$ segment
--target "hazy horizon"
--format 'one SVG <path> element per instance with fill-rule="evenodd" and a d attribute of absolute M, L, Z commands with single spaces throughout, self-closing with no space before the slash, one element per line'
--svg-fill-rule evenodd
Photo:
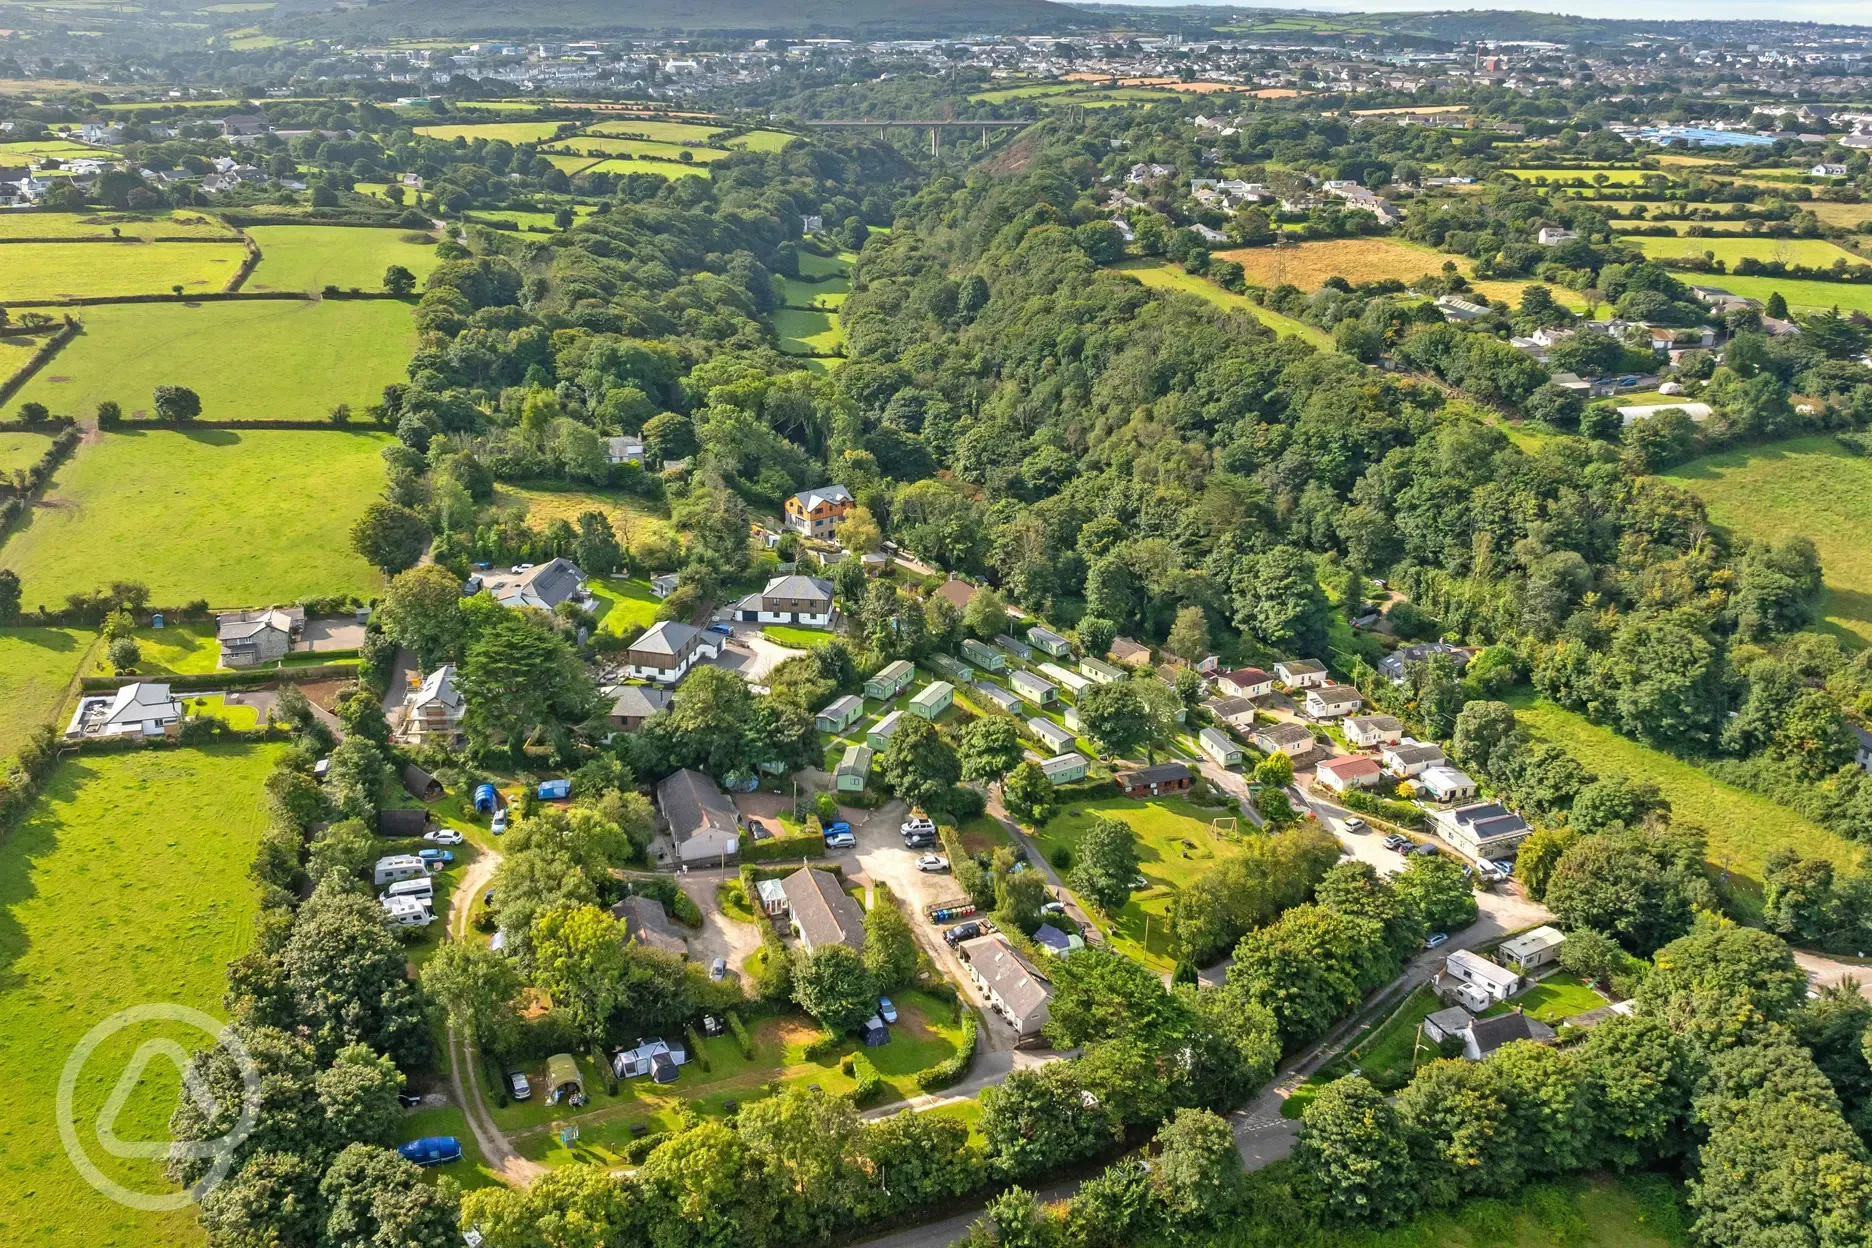
<path fill-rule="evenodd" d="M 1634 21 L 1750 21 L 1820 22 L 1843 25 L 1872 26 L 1865 0 L 1785 0 L 1771 5 L 1755 0 L 1658 0 L 1635 12 L 1632 3 L 1613 0 L 1512 0 L 1488 4 L 1471 0 L 1312 0 L 1306 4 L 1246 3 L 1223 0 L 1113 0 L 1131 7 L 1212 7 L 1246 12 L 1254 10 L 1307 11 L 1336 14 L 1458 11 L 1467 10 L 1540 12 L 1589 18 Z"/>

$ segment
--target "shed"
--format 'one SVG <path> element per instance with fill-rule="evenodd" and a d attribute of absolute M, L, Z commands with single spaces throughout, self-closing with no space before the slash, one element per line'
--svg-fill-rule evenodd
<path fill-rule="evenodd" d="M 837 699 L 817 713 L 816 724 L 820 731 L 831 733 L 842 732 L 863 715 L 863 699 L 855 695 L 848 695 Z"/>
<path fill-rule="evenodd" d="M 984 670 L 999 672 L 1006 668 L 1006 655 L 973 638 L 967 638 L 962 641 L 960 647 L 963 657 Z"/>
<path fill-rule="evenodd" d="M 421 807 L 400 809 L 381 809 L 378 814 L 377 833 L 380 837 L 398 838 L 421 837 L 426 830 L 429 822 L 429 812 Z"/>
<path fill-rule="evenodd" d="M 1014 691 L 1027 700 L 1041 706 L 1049 705 L 1057 701 L 1057 690 L 1054 685 L 1031 672 L 1017 671 L 1010 677 L 1010 684 Z"/>
<path fill-rule="evenodd" d="M 911 700 L 909 708 L 913 713 L 928 720 L 934 720 L 953 704 L 954 686 L 945 681 L 936 681 L 919 691 Z"/>
<path fill-rule="evenodd" d="M 878 720 L 867 732 L 866 743 L 873 750 L 882 751 L 887 747 L 891 738 L 897 730 L 902 720 L 902 712 L 894 710 Z"/>
<path fill-rule="evenodd" d="M 435 777 L 413 763 L 405 764 L 402 774 L 403 785 L 410 795 L 420 801 L 428 802 L 440 800 L 444 795 L 443 786 Z"/>

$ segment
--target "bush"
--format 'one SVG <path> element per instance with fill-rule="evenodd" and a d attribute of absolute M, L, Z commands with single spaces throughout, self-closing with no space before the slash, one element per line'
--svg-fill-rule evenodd
<path fill-rule="evenodd" d="M 685 1029 L 690 1051 L 705 1073 L 712 1071 L 711 1063 L 703 1043 L 703 1039 L 697 1030 L 692 1024 Z"/>
<path fill-rule="evenodd" d="M 841 1045 L 842 1037 L 829 1030 L 824 1030 L 819 1036 L 805 1046 L 803 1050 L 803 1059 L 807 1061 L 819 1061 L 831 1055 Z"/>
<path fill-rule="evenodd" d="M 864 1105 L 878 1098 L 885 1089 L 884 1079 L 873 1063 L 862 1053 L 853 1053 L 841 1066 L 856 1079 L 857 1085 L 852 1094 L 855 1105 Z"/>
<path fill-rule="evenodd" d="M 1070 848 L 1063 844 L 1055 846 L 1049 853 L 1048 860 L 1053 867 L 1059 870 L 1066 870 L 1070 868 L 1072 863 L 1072 854 Z"/>
<path fill-rule="evenodd" d="M 745 1059 L 752 1059 L 754 1055 L 754 1044 L 749 1033 L 736 1012 L 726 1011 L 727 1024 L 738 1048 Z"/>
<path fill-rule="evenodd" d="M 651 1132 L 643 1137 L 628 1142 L 624 1150 L 624 1157 L 633 1164 L 641 1165 L 647 1158 L 665 1139 L 665 1132 Z"/>
<path fill-rule="evenodd" d="M 918 1087 L 924 1091 L 934 1091 L 948 1087 L 962 1078 L 969 1069 L 977 1043 L 978 1021 L 972 1009 L 963 1013 L 963 1041 L 956 1053 L 949 1058 L 917 1072 L 915 1077 Z"/>

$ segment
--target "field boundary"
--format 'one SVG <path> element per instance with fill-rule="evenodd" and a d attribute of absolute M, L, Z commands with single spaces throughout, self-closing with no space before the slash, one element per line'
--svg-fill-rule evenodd
<path fill-rule="evenodd" d="M 97 235 L 40 237 L 36 236 L 0 237 L 0 246 L 26 244 L 54 244 L 59 245 L 110 244 L 146 245 L 157 243 L 223 244 L 238 241 L 238 236 L 230 234 L 221 236 L 188 235 L 184 236 L 153 236 L 149 237 Z"/>
<path fill-rule="evenodd" d="M 241 300 L 291 300 L 314 301 L 317 297 L 309 292 L 285 291 L 225 291 L 177 294 L 169 293 L 149 293 L 109 296 L 82 296 L 59 299 L 37 300 L 8 300 L 8 306 L 15 309 L 27 308 L 79 307 L 152 303 L 196 303 Z"/>
<path fill-rule="evenodd" d="M 47 342 L 43 343 L 17 372 L 0 384 L 0 405 L 10 401 L 18 391 L 70 342 L 82 328 L 82 322 L 74 320 L 68 316 L 63 327 L 56 332 Z"/>
<path fill-rule="evenodd" d="M 239 292 L 247 279 L 262 260 L 261 248 L 253 237 L 241 229 L 239 236 L 246 249 L 246 258 L 224 287 L 223 293 Z"/>

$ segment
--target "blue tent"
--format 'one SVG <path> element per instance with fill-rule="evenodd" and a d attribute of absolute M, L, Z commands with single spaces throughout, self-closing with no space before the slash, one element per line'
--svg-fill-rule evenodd
<path fill-rule="evenodd" d="M 879 1015 L 873 1015 L 863 1024 L 862 1031 L 864 1043 L 867 1047 L 876 1047 L 889 1042 L 889 1033 L 887 1027 Z"/>
<path fill-rule="evenodd" d="M 570 779 L 555 779 L 542 782 L 538 789 L 538 797 L 543 800 L 562 800 L 570 797 Z"/>
<path fill-rule="evenodd" d="M 473 800 L 474 808 L 477 813 L 490 813 L 496 810 L 498 802 L 495 788 L 492 784 L 484 783 L 475 788 Z"/>
<path fill-rule="evenodd" d="M 458 1160 L 463 1156 L 458 1138 L 450 1136 L 423 1137 L 401 1145 L 396 1149 L 405 1159 L 421 1166 L 439 1165 Z"/>

